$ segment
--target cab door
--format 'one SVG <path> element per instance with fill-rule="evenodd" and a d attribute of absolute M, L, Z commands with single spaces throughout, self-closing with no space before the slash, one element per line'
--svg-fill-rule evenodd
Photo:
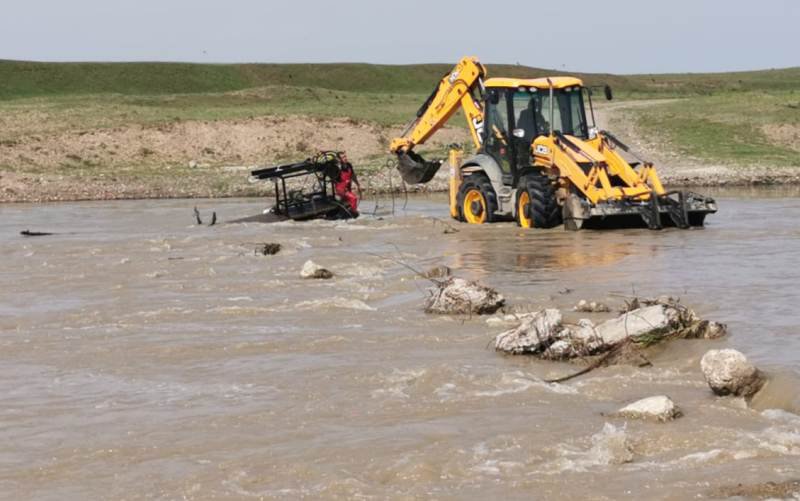
<path fill-rule="evenodd" d="M 501 169 L 503 174 L 502 179 L 504 185 L 513 185 L 516 169 L 515 143 L 511 134 L 512 126 L 510 119 L 512 115 L 511 96 L 507 89 L 491 88 L 487 93 L 483 148 L 484 152 L 494 158 Z"/>

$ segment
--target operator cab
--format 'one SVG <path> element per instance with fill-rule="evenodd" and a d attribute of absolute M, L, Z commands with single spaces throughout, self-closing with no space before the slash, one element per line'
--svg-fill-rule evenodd
<path fill-rule="evenodd" d="M 482 150 L 495 159 L 503 172 L 503 184 L 515 186 L 521 172 L 532 165 L 531 145 L 537 137 L 550 134 L 551 128 L 556 132 L 586 140 L 594 133 L 594 125 L 590 128 L 587 122 L 584 100 L 584 94 L 588 92 L 579 79 L 568 77 L 554 77 L 549 79 L 490 79 L 486 81 L 485 125 L 483 131 Z M 552 125 L 551 120 L 551 81 L 553 86 L 552 99 Z"/>

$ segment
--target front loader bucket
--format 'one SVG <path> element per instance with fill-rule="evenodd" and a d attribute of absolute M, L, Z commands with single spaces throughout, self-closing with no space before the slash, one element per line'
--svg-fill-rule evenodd
<path fill-rule="evenodd" d="M 603 201 L 592 207 L 586 201 L 572 195 L 565 205 L 564 216 L 565 228 L 569 230 L 593 229 L 647 228 L 657 230 L 666 227 L 686 228 L 703 225 L 706 216 L 718 211 L 714 199 L 690 192 L 673 191 L 659 196 L 651 196 L 647 201 L 626 199 Z"/>
<path fill-rule="evenodd" d="M 411 151 L 407 152 L 398 152 L 398 170 L 403 180 L 409 184 L 421 184 L 429 182 L 439 170 L 442 164 L 442 160 L 426 161 L 419 155 Z"/>

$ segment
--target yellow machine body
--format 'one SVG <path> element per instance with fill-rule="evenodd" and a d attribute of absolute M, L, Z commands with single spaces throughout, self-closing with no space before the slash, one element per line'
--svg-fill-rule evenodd
<path fill-rule="evenodd" d="M 511 78 L 487 78 L 487 69 L 474 57 L 464 57 L 439 83 L 402 135 L 390 141 L 390 150 L 399 156 L 401 173 L 408 182 L 428 182 L 442 163 L 424 161 L 414 150 L 439 130 L 458 109 L 464 111 L 473 144 L 479 153 L 488 152 L 490 142 L 502 153 L 515 155 L 511 166 L 475 157 L 466 161 L 458 147 L 450 151 L 448 162 L 450 170 L 450 213 L 452 217 L 476 224 L 494 221 L 505 215 L 512 217 L 523 227 L 542 226 L 542 217 L 530 217 L 530 207 L 546 205 L 549 214 L 546 227 L 561 218 L 549 204 L 557 203 L 564 220 L 572 218 L 577 230 L 587 218 L 640 214 L 650 228 L 661 226 L 660 213 L 669 214 L 678 226 L 690 226 L 690 219 L 701 224 L 705 214 L 717 211 L 713 201 L 698 196 L 687 202 L 680 196 L 680 208 L 665 190 L 652 163 L 644 161 L 632 165 L 620 151 L 631 151 L 610 133 L 589 128 L 583 96 L 587 96 L 591 111 L 591 94 L 580 79 L 568 76 L 529 79 Z M 527 130 L 510 126 L 522 122 L 522 113 L 513 118 L 516 95 L 537 96 L 537 127 L 529 126 Z M 563 132 L 556 126 L 565 127 L 562 113 L 582 118 L 581 133 Z M 559 109 L 558 120 L 554 120 L 556 101 L 565 97 L 571 108 Z M 495 117 L 504 114 L 508 125 Z M 611 98 L 610 89 L 606 88 L 606 97 Z M 690 210 L 698 213 L 689 218 Z"/>

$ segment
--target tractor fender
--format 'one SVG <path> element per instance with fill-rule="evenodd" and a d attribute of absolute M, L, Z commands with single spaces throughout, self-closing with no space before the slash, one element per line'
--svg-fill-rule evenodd
<path fill-rule="evenodd" d="M 466 159 L 462 164 L 461 169 L 462 173 L 482 171 L 488 176 L 493 186 L 497 185 L 498 187 L 502 182 L 502 172 L 498 164 L 491 156 L 481 153 L 480 153 Z"/>
<path fill-rule="evenodd" d="M 498 198 L 498 213 L 506 214 L 513 209 L 514 204 L 513 199 L 514 191 L 503 185 L 502 179 L 503 173 L 496 160 L 490 156 L 484 153 L 479 153 L 466 159 L 460 168 L 462 175 L 477 172 L 483 172 L 487 175 Z"/>

